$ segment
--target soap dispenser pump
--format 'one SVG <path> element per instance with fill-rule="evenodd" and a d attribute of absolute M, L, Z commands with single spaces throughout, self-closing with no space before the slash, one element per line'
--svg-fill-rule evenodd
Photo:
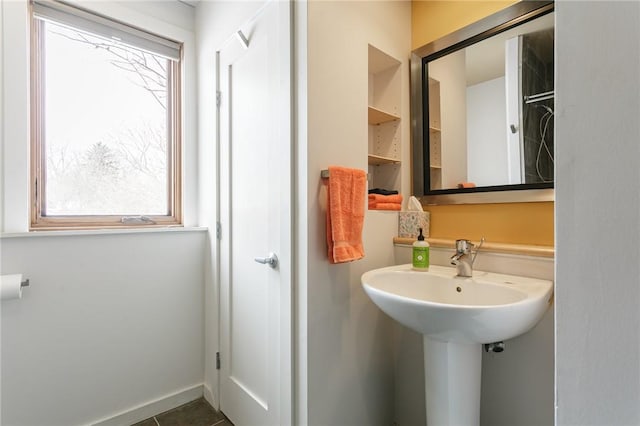
<path fill-rule="evenodd" d="M 422 232 L 422 228 L 419 228 L 419 235 L 416 240 L 413 244 L 412 268 L 417 271 L 429 271 L 429 243 L 425 239 Z"/>

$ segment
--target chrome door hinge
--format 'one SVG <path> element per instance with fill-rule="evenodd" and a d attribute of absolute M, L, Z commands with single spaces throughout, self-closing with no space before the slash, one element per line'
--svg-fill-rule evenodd
<path fill-rule="evenodd" d="M 216 104 L 217 108 L 220 108 L 221 104 L 221 91 L 216 91 Z"/>
<path fill-rule="evenodd" d="M 221 228 L 221 224 L 220 222 L 216 222 L 216 238 L 219 240 L 221 240 L 221 235 L 222 231 Z"/>
<path fill-rule="evenodd" d="M 220 370 L 221 367 L 220 354 L 219 352 L 216 352 L 216 369 L 219 370 Z"/>

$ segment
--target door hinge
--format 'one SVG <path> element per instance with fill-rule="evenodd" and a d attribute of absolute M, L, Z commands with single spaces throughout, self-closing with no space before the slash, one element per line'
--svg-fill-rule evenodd
<path fill-rule="evenodd" d="M 216 222 L 216 238 L 219 240 L 221 240 L 221 232 L 222 232 L 221 228 L 221 224 L 220 222 Z"/>
<path fill-rule="evenodd" d="M 216 369 L 219 370 L 220 370 L 221 367 L 220 354 L 219 352 L 216 352 Z"/>
<path fill-rule="evenodd" d="M 220 108 L 221 104 L 221 91 L 216 91 L 216 104 L 217 108 Z"/>

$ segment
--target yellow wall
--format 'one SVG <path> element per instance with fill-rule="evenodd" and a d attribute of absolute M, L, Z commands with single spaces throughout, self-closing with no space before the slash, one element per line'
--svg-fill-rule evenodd
<path fill-rule="evenodd" d="M 518 244 L 554 245 L 554 202 L 544 202 L 542 203 L 523 203 L 468 205 L 427 206 L 426 210 L 431 212 L 430 236 L 434 238 L 467 238 L 478 241 L 483 235 L 488 241 Z M 506 1 L 414 1 L 412 3 L 412 49 L 417 48 L 517 2 L 512 0 Z"/>
<path fill-rule="evenodd" d="M 461 205 L 426 206 L 425 210 L 430 211 L 430 237 L 452 239 L 464 238 L 476 241 L 484 236 L 487 241 L 504 243 L 542 245 L 554 245 L 554 202 L 529 203 Z"/>
<path fill-rule="evenodd" d="M 412 5 L 412 50 L 417 48 L 507 7 L 517 2 L 513 0 L 489 1 L 417 1 L 413 0 Z"/>

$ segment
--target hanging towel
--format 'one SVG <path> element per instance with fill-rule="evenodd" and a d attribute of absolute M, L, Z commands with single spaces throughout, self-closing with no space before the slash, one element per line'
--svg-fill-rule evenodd
<path fill-rule="evenodd" d="M 401 194 L 391 195 L 369 194 L 368 197 L 369 202 L 382 203 L 394 203 L 401 204 L 403 199 L 402 195 Z"/>
<path fill-rule="evenodd" d="M 401 209 L 401 204 L 397 203 L 377 203 L 373 204 L 369 203 L 369 210 L 385 210 L 400 211 Z"/>
<path fill-rule="evenodd" d="M 328 199 L 326 221 L 326 229 L 328 249 L 328 255 L 330 263 L 340 263 L 353 261 L 364 257 L 364 250 L 362 242 L 362 231 L 364 219 L 364 196 L 366 192 L 366 172 L 360 170 L 334 166 L 329 166 L 329 182 L 327 192 Z"/>

